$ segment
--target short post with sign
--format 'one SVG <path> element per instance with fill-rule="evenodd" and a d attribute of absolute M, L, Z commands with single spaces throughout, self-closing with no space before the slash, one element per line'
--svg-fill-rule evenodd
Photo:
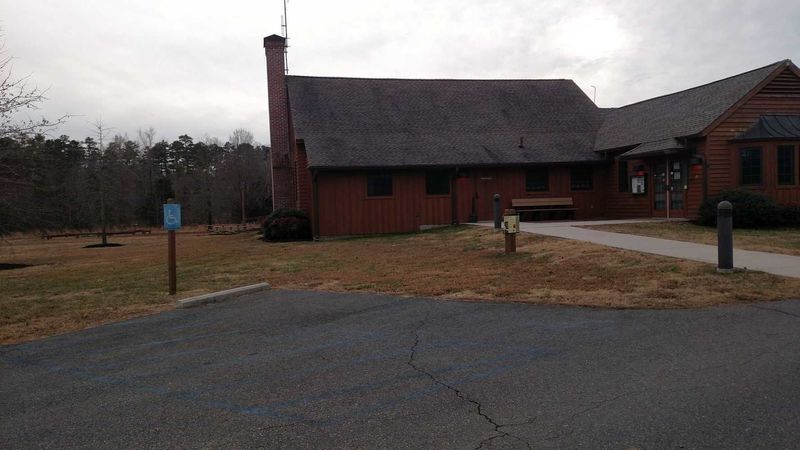
<path fill-rule="evenodd" d="M 508 209 L 504 211 L 503 218 L 503 226 L 505 241 L 505 253 L 516 253 L 516 235 L 519 230 L 519 216 L 515 209 Z"/>
<path fill-rule="evenodd" d="M 164 221 L 164 228 L 168 233 L 168 267 L 169 289 L 169 295 L 176 295 L 176 239 L 175 232 L 181 228 L 181 213 L 180 204 L 176 204 L 169 200 L 168 203 L 163 205 Z"/>

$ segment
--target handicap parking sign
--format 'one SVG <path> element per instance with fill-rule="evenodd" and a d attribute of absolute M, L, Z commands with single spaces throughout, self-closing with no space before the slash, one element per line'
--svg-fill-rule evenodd
<path fill-rule="evenodd" d="M 181 213 L 180 204 L 163 204 L 164 222 L 164 228 L 167 230 L 179 230 L 181 227 Z"/>

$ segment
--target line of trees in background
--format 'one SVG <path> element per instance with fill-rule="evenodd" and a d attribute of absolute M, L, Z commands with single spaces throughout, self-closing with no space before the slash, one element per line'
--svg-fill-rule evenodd
<path fill-rule="evenodd" d="M 252 133 L 244 129 L 236 129 L 224 144 L 212 137 L 196 141 L 186 134 L 173 141 L 157 140 L 155 129 L 139 130 L 134 141 L 125 135 L 111 135 L 100 121 L 95 122 L 92 136 L 79 141 L 66 136 L 50 138 L 51 133 L 68 119 L 68 114 L 52 120 L 34 120 L 26 116 L 46 100 L 45 90 L 28 84 L 29 76 L 17 77 L 12 75 L 13 57 L 6 55 L 0 32 L 0 236 L 15 232 L 67 229 L 80 230 L 102 230 L 103 244 L 107 244 L 105 230 L 110 227 L 157 226 L 162 222 L 162 204 L 171 198 L 182 204 L 182 221 L 189 224 L 237 223 L 249 218 L 264 216 L 271 211 L 271 189 L 268 148 L 254 142 Z"/>
<path fill-rule="evenodd" d="M 179 136 L 176 141 L 157 140 L 155 129 L 139 130 L 136 140 L 123 135 L 115 135 L 105 142 L 109 132 L 97 121 L 94 136 L 79 140 L 64 136 L 49 138 L 41 134 L 0 135 L 0 235 L 18 231 L 70 229 L 93 229 L 139 226 L 159 226 L 162 222 L 162 204 L 171 198 L 182 205 L 182 222 L 186 224 L 240 223 L 244 217 L 251 218 L 263 216 L 271 211 L 270 172 L 268 168 L 269 148 L 255 143 L 250 132 L 243 129 L 236 129 L 224 144 L 214 137 L 196 141 L 188 135 Z"/>

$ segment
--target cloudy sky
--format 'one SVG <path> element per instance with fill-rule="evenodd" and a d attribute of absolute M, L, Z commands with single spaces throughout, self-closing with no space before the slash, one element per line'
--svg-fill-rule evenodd
<path fill-rule="evenodd" d="M 571 78 L 592 97 L 592 85 L 597 86 L 597 104 L 608 108 L 691 87 L 789 58 L 800 64 L 800 0 L 745 1 L 725 0 L 600 1 L 470 0 L 289 0 L 290 74 L 415 78 Z M 0 0 L 0 21 L 7 55 L 16 57 L 14 74 L 29 75 L 36 85 L 48 88 L 49 100 L 37 113 L 51 118 L 68 113 L 76 116 L 54 133 L 81 137 L 91 134 L 89 122 L 99 119 L 117 132 L 135 136 L 137 128 L 154 127 L 161 138 L 171 140 L 186 132 L 197 139 L 205 135 L 225 139 L 233 128 L 248 127 L 260 142 L 269 142 L 263 36 L 281 32 L 282 0 L 160 0 Z"/>

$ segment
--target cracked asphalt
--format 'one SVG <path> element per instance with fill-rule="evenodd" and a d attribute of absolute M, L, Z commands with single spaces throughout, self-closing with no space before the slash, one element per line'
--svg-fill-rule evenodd
<path fill-rule="evenodd" d="M 219 304 L 164 313 L 20 345 L 0 347 L 0 448 L 525 448 L 798 448 L 800 432 L 800 301 L 725 306 L 701 310 L 603 310 L 504 303 L 461 302 L 373 295 L 274 290 Z"/>

